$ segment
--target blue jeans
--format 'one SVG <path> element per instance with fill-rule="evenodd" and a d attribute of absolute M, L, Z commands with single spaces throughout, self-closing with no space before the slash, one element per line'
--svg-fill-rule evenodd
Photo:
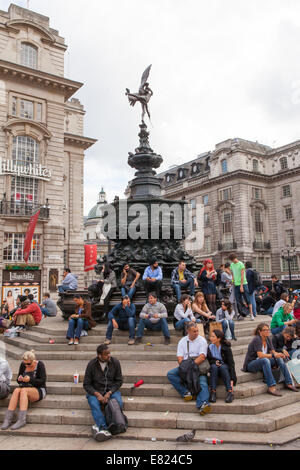
<path fill-rule="evenodd" d="M 276 386 L 276 382 L 274 378 L 272 373 L 272 369 L 276 364 L 274 359 L 262 358 L 258 359 L 252 361 L 248 364 L 247 369 L 249 372 L 253 372 L 262 371 L 268 387 Z M 293 383 L 291 376 L 287 368 L 285 363 L 282 358 L 276 358 L 277 363 L 285 379 L 285 383 L 288 385 Z"/>
<path fill-rule="evenodd" d="M 76 289 L 71 289 L 66 285 L 61 285 L 59 286 L 58 287 L 58 291 L 61 293 L 68 291 L 76 291 Z"/>
<path fill-rule="evenodd" d="M 247 284 L 243 286 L 244 290 L 244 294 L 240 292 L 240 287 L 242 286 L 235 286 L 234 289 L 235 297 L 237 304 L 242 303 L 243 303 L 243 297 L 246 301 L 247 305 L 251 304 L 251 300 L 248 288 L 248 286 Z"/>
<path fill-rule="evenodd" d="M 69 321 L 68 329 L 66 337 L 68 339 L 76 338 L 80 339 L 81 334 L 82 330 L 83 329 L 87 331 L 89 327 L 89 324 L 87 320 L 81 318 L 77 319 L 74 319 L 70 318 Z"/>
<path fill-rule="evenodd" d="M 97 398 L 95 396 L 87 394 L 86 397 L 88 401 L 95 423 L 98 426 L 99 430 L 107 429 L 107 426 L 104 415 L 101 409 L 101 404 Z M 118 402 L 121 408 L 123 408 L 123 404 L 122 400 L 121 393 L 120 391 L 116 391 L 111 395 L 110 399 L 111 399 L 115 398 Z"/>
<path fill-rule="evenodd" d="M 128 297 L 132 300 L 133 297 L 136 291 L 136 286 L 132 287 L 134 288 L 127 287 L 125 286 L 126 287 L 121 287 L 121 294 L 123 298 L 124 296 L 128 295 Z"/>
<path fill-rule="evenodd" d="M 250 302 L 252 306 L 253 314 L 256 318 L 257 314 L 257 309 L 255 297 L 255 291 L 251 294 L 249 293 L 250 298 Z"/>
<path fill-rule="evenodd" d="M 167 373 L 167 377 L 169 381 L 179 394 L 183 397 L 189 392 L 182 383 L 179 374 L 179 367 L 171 370 Z M 209 404 L 209 390 L 207 380 L 207 375 L 200 375 L 199 380 L 200 385 L 202 390 L 198 393 L 196 401 L 197 408 L 200 408 L 203 403 L 205 402 Z"/>
<path fill-rule="evenodd" d="M 195 292 L 195 288 L 194 279 L 190 277 L 185 284 L 179 281 L 179 283 L 173 283 L 172 286 L 175 291 L 176 296 L 179 303 L 181 296 L 181 288 L 185 288 L 190 290 L 190 295 L 193 296 L 194 296 Z"/>
<path fill-rule="evenodd" d="M 274 335 L 280 333 L 285 329 L 287 325 L 281 325 L 283 326 L 276 327 L 271 329 L 271 333 Z"/>
<path fill-rule="evenodd" d="M 134 340 L 135 336 L 135 326 L 136 322 L 134 317 L 129 317 L 131 318 L 123 319 L 115 319 L 115 320 L 118 324 L 120 330 L 129 330 L 129 338 Z M 112 319 L 109 318 L 109 320 L 106 334 L 106 338 L 110 340 L 112 339 L 113 327 Z"/>
<path fill-rule="evenodd" d="M 228 367 L 225 363 L 218 367 L 216 364 L 211 364 L 210 373 L 210 388 L 215 391 L 216 391 L 217 386 L 218 382 L 218 377 L 221 376 L 227 391 L 231 390 L 231 380 Z"/>
<path fill-rule="evenodd" d="M 270 307 L 266 311 L 265 310 L 263 314 L 272 316 L 274 307 L 272 306 Z"/>
<path fill-rule="evenodd" d="M 223 320 L 222 323 L 222 327 L 224 335 L 226 334 L 227 327 L 229 326 L 230 331 L 233 339 L 235 338 L 235 334 L 234 330 L 235 326 L 233 321 L 231 320 Z"/>
<path fill-rule="evenodd" d="M 178 330 L 182 330 L 184 328 L 184 324 L 187 323 L 189 323 L 191 320 L 187 318 L 182 318 L 184 319 L 178 320 L 175 324 L 175 329 Z M 198 319 L 197 318 L 196 323 L 200 323 L 200 320 Z"/>
<path fill-rule="evenodd" d="M 137 330 L 137 337 L 139 338 L 143 337 L 145 327 L 150 330 L 153 331 L 162 331 L 163 334 L 165 338 L 170 338 L 170 335 L 166 318 L 161 318 L 157 323 L 153 323 L 148 319 L 143 319 L 141 318 L 138 325 Z"/>

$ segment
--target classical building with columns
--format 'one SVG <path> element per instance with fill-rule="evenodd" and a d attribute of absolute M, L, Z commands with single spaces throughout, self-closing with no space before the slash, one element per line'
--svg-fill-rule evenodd
<path fill-rule="evenodd" d="M 12 4 L 7 11 L 0 11 L 0 270 L 1 300 L 5 298 L 8 290 L 13 290 L 14 297 L 28 289 L 39 299 L 42 293 L 50 290 L 55 293 L 57 283 L 61 282 L 63 267 L 67 266 L 78 276 L 79 286 L 83 287 L 84 248 L 83 221 L 83 176 L 84 152 L 97 141 L 83 136 L 84 109 L 79 100 L 73 97 L 83 84 L 64 77 L 64 55 L 67 49 L 64 38 L 49 26 L 49 18 Z M 25 235 L 30 218 L 39 208 L 40 214 L 33 240 L 27 269 L 24 269 L 23 248 Z"/>
<path fill-rule="evenodd" d="M 209 258 L 213 258 L 216 266 L 227 261 L 229 252 L 236 252 L 240 260 L 251 261 L 267 280 L 273 272 L 285 281 L 290 277 L 287 260 L 282 258 L 282 250 L 289 247 L 290 251 L 292 277 L 299 281 L 300 227 L 300 155 L 300 140 L 278 148 L 271 148 L 265 145 L 237 138 L 218 143 L 213 151 L 203 153 L 193 160 L 170 169 L 158 175 L 162 183 L 165 198 L 180 199 L 185 198 L 190 204 L 193 232 L 188 246 L 199 261 Z M 200 243 L 202 234 L 204 244 Z"/>

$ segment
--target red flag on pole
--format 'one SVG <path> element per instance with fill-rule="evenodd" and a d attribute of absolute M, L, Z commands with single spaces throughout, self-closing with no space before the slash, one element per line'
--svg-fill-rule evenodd
<path fill-rule="evenodd" d="M 86 245 L 84 246 L 85 250 L 85 265 L 84 270 L 85 272 L 90 271 L 94 269 L 95 265 L 97 265 L 97 245 Z"/>
<path fill-rule="evenodd" d="M 25 262 L 27 263 L 29 258 L 30 253 L 32 244 L 32 241 L 36 225 L 37 222 L 40 214 L 40 211 L 39 211 L 31 217 L 27 230 L 25 239 L 24 243 L 24 247 L 23 256 Z"/>

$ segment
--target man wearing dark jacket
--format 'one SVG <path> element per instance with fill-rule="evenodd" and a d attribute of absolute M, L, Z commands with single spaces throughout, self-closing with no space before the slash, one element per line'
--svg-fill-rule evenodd
<path fill-rule="evenodd" d="M 272 285 L 271 291 L 275 293 L 276 299 L 276 301 L 280 300 L 280 298 L 283 292 L 284 292 L 284 288 L 282 282 L 280 281 L 279 280 L 276 275 L 272 275 L 271 277 Z"/>
<path fill-rule="evenodd" d="M 86 396 L 94 418 L 95 424 L 92 428 L 93 436 L 98 442 L 110 439 L 112 437 L 111 433 L 107 430 L 107 425 L 101 406 L 105 406 L 109 400 L 115 398 L 122 409 L 123 405 L 120 391 L 119 390 L 123 384 L 123 380 L 120 362 L 115 358 L 111 357 L 108 345 L 102 344 L 97 349 L 97 357 L 89 362 L 85 372 L 83 386 L 87 394 Z"/>
<path fill-rule="evenodd" d="M 295 330 L 293 327 L 289 326 L 283 330 L 283 332 L 272 336 L 272 341 L 274 348 L 275 352 L 283 353 L 287 359 L 291 358 L 290 352 L 292 348 L 292 344 L 295 338 Z"/>
<path fill-rule="evenodd" d="M 114 306 L 108 315 L 108 320 L 109 320 L 107 329 L 106 336 L 105 344 L 110 344 L 112 337 L 113 329 L 129 330 L 129 338 L 128 345 L 133 345 L 135 342 L 135 329 L 136 321 L 135 317 L 136 309 L 134 305 L 132 304 L 129 296 L 125 295 L 122 299 L 121 303 Z"/>

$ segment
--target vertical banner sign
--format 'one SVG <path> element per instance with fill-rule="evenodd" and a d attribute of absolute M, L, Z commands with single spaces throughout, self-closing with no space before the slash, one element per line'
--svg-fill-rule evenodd
<path fill-rule="evenodd" d="M 25 239 L 24 244 L 23 258 L 26 263 L 28 262 L 29 257 L 32 244 L 32 241 L 36 225 L 37 222 L 40 214 L 39 210 L 36 214 L 31 217 L 27 230 Z"/>
<path fill-rule="evenodd" d="M 95 265 L 97 265 L 97 245 L 86 245 L 84 246 L 85 250 L 85 263 L 84 270 L 85 272 L 90 271 L 94 269 Z"/>

